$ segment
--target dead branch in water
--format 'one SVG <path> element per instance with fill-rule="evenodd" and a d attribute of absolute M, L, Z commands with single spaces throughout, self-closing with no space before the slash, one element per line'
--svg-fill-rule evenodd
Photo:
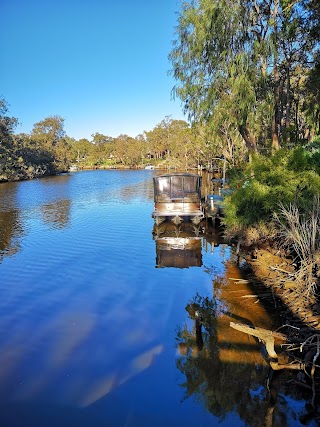
<path fill-rule="evenodd" d="M 261 328 L 254 328 L 247 325 L 231 322 L 230 321 L 230 326 L 235 329 L 242 332 L 246 333 L 257 338 L 265 344 L 267 352 L 270 358 L 274 359 L 278 359 L 278 356 L 276 352 L 274 347 L 275 343 L 275 339 L 280 339 L 278 340 L 286 341 L 287 339 L 286 335 L 278 332 L 275 332 Z"/>

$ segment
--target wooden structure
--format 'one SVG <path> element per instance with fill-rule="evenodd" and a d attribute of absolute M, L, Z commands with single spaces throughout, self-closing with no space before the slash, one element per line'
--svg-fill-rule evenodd
<path fill-rule="evenodd" d="M 175 173 L 171 174 L 164 174 L 153 177 L 154 189 L 154 210 L 152 215 L 157 225 L 161 224 L 164 220 L 171 220 L 174 224 L 178 225 L 184 221 L 190 221 L 197 226 L 204 217 L 201 201 L 201 178 L 198 174 L 184 173 Z"/>

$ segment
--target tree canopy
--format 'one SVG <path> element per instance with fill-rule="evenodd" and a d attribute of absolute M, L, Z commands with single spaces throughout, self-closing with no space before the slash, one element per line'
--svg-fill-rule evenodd
<path fill-rule="evenodd" d="M 261 147 L 272 147 L 277 149 L 282 145 L 307 137 L 307 131 L 311 131 L 311 123 L 306 119 L 299 96 L 302 90 L 306 90 L 304 75 L 308 74 L 313 68 L 319 44 L 315 33 L 319 23 L 319 8 L 316 1 L 260 0 L 193 0 L 182 4 L 176 29 L 176 37 L 169 57 L 173 67 L 172 73 L 177 82 L 173 90 L 174 94 L 182 100 L 185 111 L 193 123 L 201 122 L 209 126 L 213 139 L 223 139 L 226 126 L 241 136 L 249 152 L 254 152 Z"/>
<path fill-rule="evenodd" d="M 0 127 L 1 136 L 0 155 L 0 181 L 27 179 L 67 171 L 71 165 L 76 165 L 80 168 L 113 167 L 122 168 L 136 168 L 151 163 L 165 168 L 171 166 L 184 169 L 196 168 L 207 161 L 208 153 L 203 132 L 199 132 L 192 128 L 186 121 L 173 119 L 168 115 L 151 130 L 143 133 L 134 138 L 126 134 L 122 134 L 114 138 L 98 132 L 94 133 L 91 141 L 85 138 L 77 140 L 66 135 L 64 128 L 64 118 L 58 115 L 50 116 L 34 124 L 31 134 L 13 134 L 18 120 L 7 115 L 8 109 L 6 102 L 2 100 L 1 104 Z"/>

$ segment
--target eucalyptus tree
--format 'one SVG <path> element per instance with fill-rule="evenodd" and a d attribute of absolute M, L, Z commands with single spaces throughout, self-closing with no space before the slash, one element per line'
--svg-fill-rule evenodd
<path fill-rule="evenodd" d="M 95 163 L 100 164 L 101 164 L 105 163 L 110 156 L 113 150 L 114 144 L 114 140 L 111 136 L 107 136 L 103 134 L 96 132 L 96 133 L 92 135 L 93 139 L 92 141 L 94 157 L 95 157 Z"/>
<path fill-rule="evenodd" d="M 283 137 L 283 141 L 287 143 L 296 143 L 307 136 L 309 127 L 302 110 L 303 103 L 302 100 L 308 95 L 308 87 L 305 85 L 306 77 L 314 66 L 316 53 L 319 47 L 319 35 L 315 36 L 315 28 L 319 28 L 319 22 L 313 12 L 312 6 L 312 2 L 281 0 L 282 11 L 279 21 L 279 63 L 280 79 L 281 99 L 279 115 L 280 130 Z"/>
<path fill-rule="evenodd" d="M 310 126 L 316 134 L 320 135 L 320 55 L 315 65 L 309 73 L 305 83 L 306 89 L 304 103 L 304 109 L 307 116 L 307 119 Z"/>
<path fill-rule="evenodd" d="M 320 55 L 319 48 L 320 40 L 319 36 L 320 32 L 320 4 L 318 0 L 304 0 L 304 6 L 306 11 L 305 16 L 305 20 L 306 24 L 309 28 L 310 34 L 314 41 L 318 49 L 314 55 L 314 61 L 310 70 L 306 75 L 304 96 L 305 94 L 304 103 L 304 110 L 306 114 L 308 122 L 311 127 L 313 132 L 320 134 L 320 60 Z"/>
<path fill-rule="evenodd" d="M 134 138 L 135 142 L 134 145 L 137 152 L 136 156 L 139 161 L 139 163 L 144 164 L 145 162 L 149 157 L 149 146 L 147 142 L 146 135 L 145 133 L 140 133 Z"/>
<path fill-rule="evenodd" d="M 79 165 L 86 166 L 88 162 L 88 159 L 92 161 L 93 157 L 94 145 L 86 138 L 81 138 L 73 143 L 72 146 L 73 157 L 74 159 Z"/>
<path fill-rule="evenodd" d="M 145 132 L 148 149 L 148 154 L 149 156 L 158 160 L 163 159 L 164 156 L 166 151 L 166 139 L 163 138 L 163 128 L 158 124 L 155 128 L 150 131 Z"/>
<path fill-rule="evenodd" d="M 311 30 L 311 35 L 315 40 L 319 42 L 320 24 L 320 4 L 318 0 L 302 0 L 302 4 L 305 12 L 305 18 Z"/>
<path fill-rule="evenodd" d="M 149 155 L 157 159 L 164 159 L 173 163 L 177 161 L 184 165 L 195 162 L 191 159 L 192 156 L 190 150 L 193 151 L 195 144 L 195 140 L 194 135 L 191 135 L 190 126 L 186 121 L 173 119 L 169 116 L 166 116 L 160 123 L 156 125 L 154 129 L 148 132 L 145 132 L 147 147 L 148 145 Z M 185 144 L 189 144 L 189 148 L 186 147 Z M 198 158 L 195 154 L 194 158 Z M 185 161 L 188 156 L 187 162 Z"/>
<path fill-rule="evenodd" d="M 114 141 L 114 138 L 110 136 L 107 136 L 98 132 L 95 132 L 97 133 L 91 135 L 93 139 L 92 140 L 93 144 L 98 145 L 100 144 L 111 143 Z"/>
<path fill-rule="evenodd" d="M 176 121 L 171 118 L 171 116 L 166 116 L 163 120 L 154 127 L 152 131 L 145 132 L 146 137 L 152 156 L 157 159 L 170 158 L 170 153 L 172 141 L 175 131 L 174 126 L 175 128 Z"/>
<path fill-rule="evenodd" d="M 34 124 L 31 135 L 33 139 L 50 149 L 54 147 L 59 141 L 59 140 L 65 136 L 64 125 L 64 120 L 61 116 L 56 115 L 52 116 L 49 116 L 42 120 Z"/>
<path fill-rule="evenodd" d="M 135 145 L 135 139 L 125 134 L 120 134 L 114 141 L 114 149 L 113 154 L 117 162 L 122 164 L 124 166 L 128 166 L 132 165 L 135 159 L 139 161 L 140 152 L 136 154 Z"/>
<path fill-rule="evenodd" d="M 169 56 L 173 66 L 173 74 L 178 83 L 174 89 L 174 94 L 182 99 L 186 113 L 193 122 L 205 122 L 210 125 L 214 123 L 216 111 L 224 105 L 228 116 L 232 115 L 239 131 L 243 137 L 250 151 L 256 151 L 256 141 L 251 129 L 250 116 L 255 100 L 254 84 L 256 69 L 246 47 L 249 41 L 245 24 L 249 18 L 246 8 L 242 6 L 242 2 L 227 0 L 193 0 L 189 3 L 184 1 L 177 28 L 177 39 Z M 222 115 L 224 110 L 220 110 Z"/>
<path fill-rule="evenodd" d="M 177 82 L 173 90 L 175 96 L 180 97 L 183 102 L 185 111 L 193 122 L 201 121 L 207 124 L 213 135 L 223 138 L 224 132 L 221 127 L 232 127 L 243 139 L 249 152 L 257 151 L 257 147 L 271 140 L 273 148 L 278 149 L 280 145 L 281 127 L 284 110 L 285 127 L 289 128 L 290 124 L 291 86 L 290 74 L 297 64 L 306 61 L 305 49 L 313 49 L 310 33 L 305 31 L 305 21 L 300 16 L 304 6 L 302 1 L 276 0 L 192 0 L 182 4 L 176 31 L 176 39 L 169 57 L 173 66 L 172 72 Z M 282 95 L 286 92 L 285 104 Z M 286 91 L 282 90 L 286 80 Z"/>
<path fill-rule="evenodd" d="M 8 177 L 14 174 L 14 170 L 16 166 L 17 157 L 15 152 L 13 134 L 16 127 L 18 123 L 18 119 L 13 117 L 8 116 L 8 104 L 4 98 L 0 98 L 0 181 L 8 179 Z"/>
<path fill-rule="evenodd" d="M 18 124 L 18 119 L 13 117 L 9 117 L 7 114 L 9 110 L 9 108 L 8 104 L 4 98 L 0 98 L 0 140 L 1 144 L 3 144 L 8 140 L 10 140 L 13 133 L 15 129 Z M 8 141 L 8 145 L 10 145 L 9 141 Z"/>
<path fill-rule="evenodd" d="M 12 148 L 13 144 L 13 139 L 12 137 L 15 129 L 18 124 L 18 119 L 13 117 L 9 117 L 7 114 L 9 109 L 6 101 L 4 98 L 0 98 L 0 155 L 5 156 L 6 152 Z"/>
<path fill-rule="evenodd" d="M 56 171 L 63 171 L 67 169 L 69 165 L 68 152 L 70 149 L 69 143 L 63 138 L 66 136 L 64 128 L 64 118 L 58 115 L 50 116 L 34 124 L 31 134 L 31 137 L 40 150 L 45 150 L 53 155 Z"/>
<path fill-rule="evenodd" d="M 168 142 L 168 148 L 167 150 L 170 155 L 167 159 L 176 166 L 183 169 L 197 168 L 200 163 L 200 157 L 202 161 L 202 158 L 201 152 L 203 152 L 203 142 L 199 135 L 190 127 L 190 124 L 183 120 L 171 120 L 170 123 L 169 130 L 170 138 Z"/>

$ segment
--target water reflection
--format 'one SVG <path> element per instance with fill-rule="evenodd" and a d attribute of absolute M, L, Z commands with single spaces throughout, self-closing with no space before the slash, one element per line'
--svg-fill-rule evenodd
<path fill-rule="evenodd" d="M 48 204 L 44 204 L 41 208 L 44 223 L 50 225 L 54 228 L 63 229 L 61 228 L 67 227 L 70 221 L 71 203 L 70 199 L 62 199 Z"/>
<path fill-rule="evenodd" d="M 200 267 L 202 266 L 202 252 L 200 232 L 192 223 L 183 223 L 178 226 L 169 222 L 165 222 L 160 225 L 154 225 L 153 232 L 153 238 L 156 244 L 156 267 L 161 268 L 165 267 L 186 268 L 195 266 Z"/>
<path fill-rule="evenodd" d="M 154 427 L 180 425 L 186 427 L 220 425 L 214 414 L 227 417 L 223 425 L 244 425 L 230 422 L 230 414 L 238 421 L 255 418 L 263 419 L 262 415 L 250 413 L 260 408 L 273 409 L 265 382 L 268 378 L 268 366 L 253 339 L 228 327 L 231 320 L 257 324 L 262 327 L 272 321 L 254 300 L 242 297 L 251 292 L 234 279 L 240 277 L 232 262 L 232 249 L 223 241 L 218 228 L 209 228 L 204 224 L 197 230 L 191 228 L 189 236 L 181 229 L 170 235 L 169 230 L 152 235 L 152 174 L 144 171 L 90 171 L 64 176 L 0 186 L 1 254 L 17 252 L 1 264 L 0 301 L 0 427 L 16 427 L 107 426 Z M 283 411 L 304 406 L 303 401 L 278 384 L 288 375 L 282 372 L 270 379 L 270 390 L 274 390 L 275 414 L 281 419 Z M 190 238 L 190 247 L 176 248 L 181 256 L 169 257 L 158 245 L 166 234 L 172 239 Z M 185 390 L 187 396 L 198 396 L 199 400 L 188 399 L 181 402 Z M 177 356 L 173 343 L 176 337 L 179 351 Z M 155 255 L 160 266 L 172 268 L 155 268 Z M 176 334 L 176 325 L 183 325 L 185 319 L 186 323 Z M 209 409 L 205 412 L 199 401 Z M 177 372 L 176 359 L 181 372 Z M 184 381 L 183 389 L 178 385 Z"/>
<path fill-rule="evenodd" d="M 272 372 L 265 350 L 254 337 L 239 332 L 230 327 L 230 321 L 234 320 L 249 325 L 270 328 L 275 328 L 274 319 L 257 299 L 246 298 L 253 292 L 250 286 L 243 278 L 235 260 L 231 257 L 226 262 L 226 274 L 222 277 L 214 277 L 212 298 L 197 294 L 189 302 L 185 308 L 188 314 L 188 320 L 183 326 L 178 328 L 176 339 L 177 345 L 177 367 L 185 377 L 185 382 L 181 384 L 185 391 L 185 399 L 194 396 L 205 408 L 222 421 L 230 414 L 236 412 L 245 424 L 251 426 L 282 426 L 291 425 L 292 418 L 297 418 L 297 414 L 292 412 L 292 408 L 299 405 L 299 399 L 303 399 L 302 392 L 291 389 L 290 384 L 294 380 L 291 371 Z M 301 419 L 306 418 L 308 410 L 299 408 Z"/>
<path fill-rule="evenodd" d="M 19 210 L 17 209 L 16 204 L 18 184 L 16 183 L 10 183 L 5 185 L 1 184 L 0 187 L 0 263 L 4 256 L 12 256 L 20 250 L 20 239 L 23 234 L 23 228 Z"/>
<path fill-rule="evenodd" d="M 203 265 L 202 258 L 202 249 L 210 253 L 214 253 L 214 248 L 222 244 L 226 245 L 221 228 L 213 226 L 214 225 L 203 222 L 196 226 L 190 222 L 186 222 L 176 225 L 169 221 L 165 221 L 159 225 L 154 224 L 152 232 L 153 238 L 155 242 L 156 256 L 156 268 L 170 267 L 179 268 L 200 267 Z"/>

